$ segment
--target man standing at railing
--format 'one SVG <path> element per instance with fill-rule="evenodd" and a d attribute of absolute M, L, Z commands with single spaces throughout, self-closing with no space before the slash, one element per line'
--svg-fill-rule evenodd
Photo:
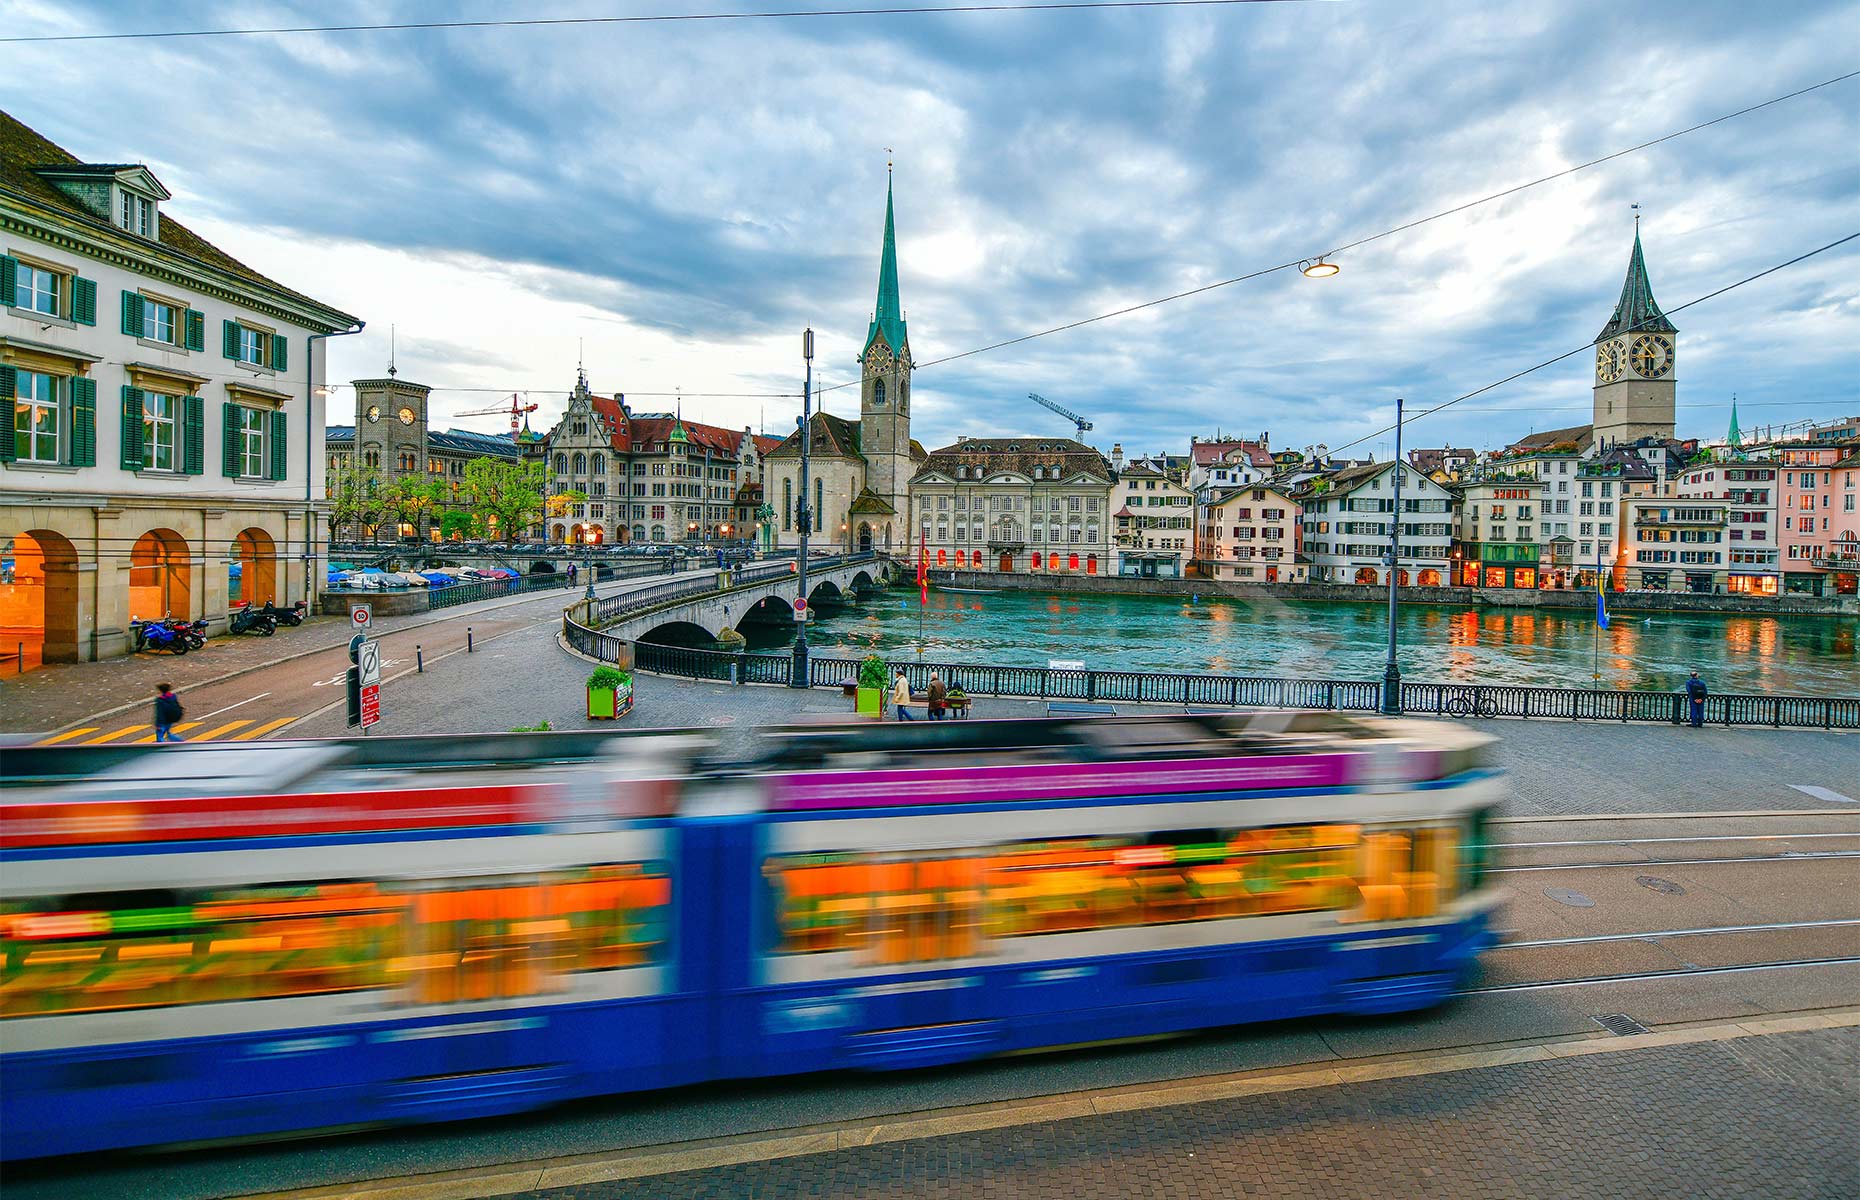
<path fill-rule="evenodd" d="M 1697 671 L 1693 670 L 1684 688 L 1687 699 L 1690 725 L 1695 728 L 1701 728 L 1703 724 L 1704 707 L 1707 694 L 1707 687 Z"/>

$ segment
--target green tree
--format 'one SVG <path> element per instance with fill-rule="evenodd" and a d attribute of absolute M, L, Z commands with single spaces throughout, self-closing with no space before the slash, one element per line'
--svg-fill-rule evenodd
<path fill-rule="evenodd" d="M 382 497 L 384 505 L 397 524 L 412 525 L 417 533 L 423 518 L 446 501 L 445 489 L 440 482 L 426 480 L 416 477 L 405 477 L 389 482 L 384 489 Z"/>
<path fill-rule="evenodd" d="M 543 462 L 522 463 L 499 458 L 480 457 L 466 464 L 460 501 L 469 508 L 478 530 L 512 543 L 545 514 L 548 477 Z"/>
<path fill-rule="evenodd" d="M 328 472 L 326 478 L 326 516 L 331 541 L 335 541 L 339 530 L 350 527 L 366 537 L 372 537 L 387 511 L 380 481 L 374 473 L 358 467 L 353 460 L 345 457 Z"/>
<path fill-rule="evenodd" d="M 475 522 L 470 512 L 454 510 L 442 514 L 440 520 L 441 537 L 446 540 L 461 539 L 472 535 L 475 531 Z"/>

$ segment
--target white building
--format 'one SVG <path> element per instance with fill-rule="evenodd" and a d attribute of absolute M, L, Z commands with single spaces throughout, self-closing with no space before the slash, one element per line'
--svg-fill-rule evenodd
<path fill-rule="evenodd" d="M 1200 505 L 1197 534 L 1197 560 L 1200 572 L 1208 578 L 1235 582 L 1298 583 L 1307 582 L 1308 569 L 1300 554 L 1300 505 L 1284 491 L 1269 484 L 1217 493 L 1208 504 Z"/>
<path fill-rule="evenodd" d="M 1781 595 L 1782 579 L 1778 514 L 1778 464 L 1771 462 L 1749 462 L 1738 459 L 1697 463 L 1680 472 L 1674 484 L 1677 500 L 1716 501 L 1724 505 L 1725 537 L 1722 574 L 1713 576 L 1711 590 L 1767 596 Z"/>
<path fill-rule="evenodd" d="M 1192 552 L 1195 517 L 1194 495 L 1159 463 L 1138 459 L 1119 471 L 1111 501 L 1117 574 L 1142 577 L 1180 577 Z"/>
<path fill-rule="evenodd" d="M 1030 437 L 968 438 L 930 453 L 921 471 L 909 482 L 916 537 L 927 550 L 931 565 L 995 571 L 1099 575 L 1110 572 L 1110 467 L 1101 454 L 1073 439 Z"/>
<path fill-rule="evenodd" d="M 1386 584 L 1396 463 L 1386 461 L 1348 468 L 1330 477 L 1320 493 L 1306 499 L 1303 540 L 1313 582 Z M 1437 587 L 1450 581 L 1454 493 L 1407 463 L 1402 463 L 1402 509 L 1397 583 Z"/>
<path fill-rule="evenodd" d="M 143 165 L 85 164 L 7 115 L 0 117 L 0 395 L 8 428 L 0 446 L 0 540 L 15 563 L 10 581 L 0 584 L 0 624 L 31 660 L 88 661 L 123 653 L 130 643 L 129 621 L 172 613 L 222 623 L 236 599 L 289 602 L 315 594 L 324 569 L 314 556 L 324 477 L 324 406 L 311 384 L 323 378 L 324 337 L 359 327 L 357 319 L 269 279 L 200 238 L 163 210 L 170 193 Z"/>

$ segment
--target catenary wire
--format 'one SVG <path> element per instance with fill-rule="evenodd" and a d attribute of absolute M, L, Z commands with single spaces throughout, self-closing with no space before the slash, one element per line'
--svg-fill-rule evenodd
<path fill-rule="evenodd" d="M 295 34 L 426 31 L 481 29 L 703 23 L 837 18 L 1078 11 L 1242 7 L 1251 5 L 1332 2 L 1336 0 L 1055 0 L 1048 2 L 1029 1 L 1012 3 L 768 10 L 741 12 L 678 13 L 593 17 L 525 18 L 233 28 L 76 34 L 26 35 L 0 38 L 0 44 L 211 38 Z"/>

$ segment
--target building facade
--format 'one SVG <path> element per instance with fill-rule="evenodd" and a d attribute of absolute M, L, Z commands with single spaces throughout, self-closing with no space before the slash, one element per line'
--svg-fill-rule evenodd
<path fill-rule="evenodd" d="M 913 363 L 899 289 L 892 190 L 888 185 L 877 299 L 861 354 L 860 415 L 856 423 L 818 410 L 808 431 L 808 497 L 801 494 L 802 431 L 798 429 L 767 454 L 765 498 L 781 524 L 776 538 L 782 546 L 798 546 L 804 519 L 811 537 L 854 549 L 904 550 L 912 536 L 908 521 L 910 482 L 926 460 L 924 449 L 909 436 Z"/>
<path fill-rule="evenodd" d="M 1195 507 L 1193 493 L 1162 463 L 1139 459 L 1118 471 L 1111 502 L 1116 574 L 1137 577 L 1180 577 L 1195 551 Z"/>
<path fill-rule="evenodd" d="M 1301 506 L 1286 492 L 1269 484 L 1218 492 L 1198 510 L 1197 565 L 1200 574 L 1214 580 L 1267 583 L 1302 583 L 1308 580 L 1308 566 L 1300 552 Z"/>
<path fill-rule="evenodd" d="M 1849 550 L 1844 556 L 1839 546 L 1853 541 L 1860 515 L 1856 510 L 1855 466 L 1860 466 L 1860 440 L 1844 444 L 1819 441 L 1801 441 L 1777 445 L 1773 450 L 1781 476 L 1779 491 L 1781 556 L 1785 592 L 1803 594 L 1853 594 L 1855 571 L 1860 568 Z"/>
<path fill-rule="evenodd" d="M 323 483 L 323 405 L 311 386 L 321 375 L 325 336 L 359 327 L 356 318 L 277 283 L 209 244 L 163 210 L 170 194 L 144 165 L 85 164 L 7 115 L 0 112 L 0 402 L 7 427 L 0 441 L 0 542 L 14 568 L 0 585 L 0 626 L 10 647 L 24 644 L 27 661 L 97 661 L 132 648 L 131 619 L 187 615 L 222 627 L 230 606 L 242 600 L 289 602 L 314 596 L 323 577 L 318 532 Z"/>
<path fill-rule="evenodd" d="M 910 484 L 915 530 L 932 566 L 994 571 L 1097 575 L 1112 570 L 1111 508 L 1112 482 L 1109 464 L 1096 450 L 1070 439 L 1011 437 L 968 439 L 932 452 Z"/>
<path fill-rule="evenodd" d="M 1778 464 L 1732 460 L 1697 462 L 1679 473 L 1673 490 L 1677 501 L 1718 501 L 1723 505 L 1725 525 L 1724 552 L 1710 589 L 1693 588 L 1688 580 L 1688 590 L 1708 590 L 1773 597 L 1782 593 L 1782 576 L 1778 515 Z"/>
<path fill-rule="evenodd" d="M 1394 511 L 1394 471 L 1403 472 L 1397 585 L 1442 586 L 1453 578 L 1452 557 L 1454 492 L 1405 462 L 1364 464 L 1343 469 L 1323 482 L 1305 502 L 1303 540 L 1313 582 L 1387 584 L 1389 571 L 1390 521 Z"/>

